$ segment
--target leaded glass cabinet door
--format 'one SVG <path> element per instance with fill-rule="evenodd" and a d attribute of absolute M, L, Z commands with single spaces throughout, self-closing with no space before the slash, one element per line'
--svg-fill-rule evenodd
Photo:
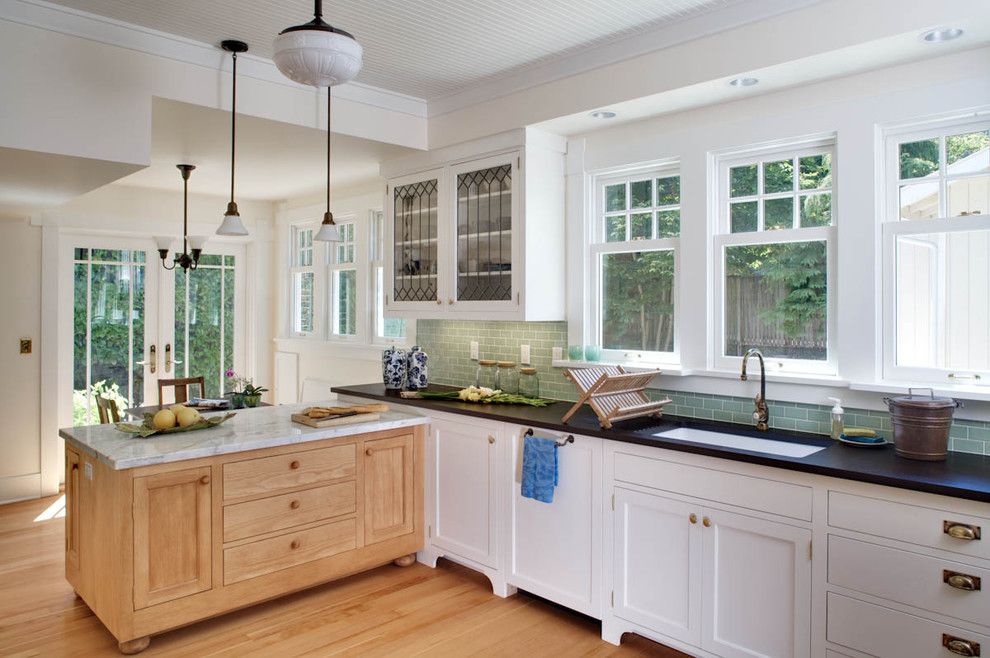
<path fill-rule="evenodd" d="M 437 310 L 441 301 L 440 227 L 441 207 L 441 176 L 439 170 L 392 181 L 389 186 L 390 198 L 389 207 L 391 242 L 390 264 L 391 294 L 386 297 L 386 314 L 389 310 L 414 309 L 426 309 Z"/>
<path fill-rule="evenodd" d="M 513 154 L 466 163 L 452 168 L 451 179 L 454 189 L 453 221 L 455 229 L 455 270 L 453 276 L 451 298 L 447 301 L 461 310 L 491 310 L 493 302 L 507 307 L 517 304 L 516 275 L 519 263 L 515 253 L 519 228 L 517 208 L 518 196 L 515 186 L 517 155 Z"/>

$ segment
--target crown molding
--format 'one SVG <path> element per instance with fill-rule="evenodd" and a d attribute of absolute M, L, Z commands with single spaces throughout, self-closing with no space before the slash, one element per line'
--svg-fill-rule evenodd
<path fill-rule="evenodd" d="M 431 118 L 463 109 L 558 80 L 737 27 L 803 8 L 818 3 L 823 0 L 731 0 L 731 4 L 717 11 L 664 24 L 656 29 L 604 44 L 528 69 L 496 78 L 451 94 L 429 99 L 429 114 Z"/>
<path fill-rule="evenodd" d="M 55 32 L 214 70 L 230 71 L 230 58 L 217 46 L 201 42 L 38 0 L 0 0 L 0 20 Z M 356 82 L 349 82 L 334 89 L 334 98 L 355 102 L 421 118 L 427 118 L 427 103 L 423 99 Z M 239 75 L 292 88 L 312 91 L 312 87 L 298 84 L 282 75 L 271 60 L 246 53 L 239 57 L 240 66 Z"/>

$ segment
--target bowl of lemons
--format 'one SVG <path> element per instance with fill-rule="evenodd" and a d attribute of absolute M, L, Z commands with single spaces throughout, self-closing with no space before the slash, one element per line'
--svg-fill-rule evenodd
<path fill-rule="evenodd" d="M 146 413 L 143 424 L 117 423 L 115 426 L 118 430 L 144 438 L 160 434 L 167 434 L 213 428 L 221 424 L 236 414 L 228 413 L 222 416 L 203 417 L 197 409 L 181 404 L 175 404 L 168 408 L 162 409 L 154 413 Z"/>

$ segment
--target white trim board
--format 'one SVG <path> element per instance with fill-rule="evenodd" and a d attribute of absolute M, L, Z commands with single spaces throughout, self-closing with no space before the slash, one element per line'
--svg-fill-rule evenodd
<path fill-rule="evenodd" d="M 4 504 L 22 500 L 32 499 L 36 499 L 50 492 L 41 492 L 40 488 L 41 484 L 41 477 L 40 473 L 32 473 L 21 475 L 11 476 L 0 478 L 0 504 Z M 57 487 L 56 491 L 51 493 L 57 493 Z"/>

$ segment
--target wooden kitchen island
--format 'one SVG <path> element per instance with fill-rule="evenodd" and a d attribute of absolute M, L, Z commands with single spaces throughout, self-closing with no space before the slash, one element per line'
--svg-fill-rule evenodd
<path fill-rule="evenodd" d="M 408 566 L 423 546 L 423 464 L 425 427 L 429 418 L 387 411 L 377 421 L 319 429 L 293 424 L 289 418 L 302 404 L 243 410 L 218 428 L 141 439 L 132 438 L 109 425 L 62 429 L 59 434 L 66 440 L 66 579 L 118 641 L 122 653 L 136 653 L 148 647 L 151 635 L 388 563 Z"/>

